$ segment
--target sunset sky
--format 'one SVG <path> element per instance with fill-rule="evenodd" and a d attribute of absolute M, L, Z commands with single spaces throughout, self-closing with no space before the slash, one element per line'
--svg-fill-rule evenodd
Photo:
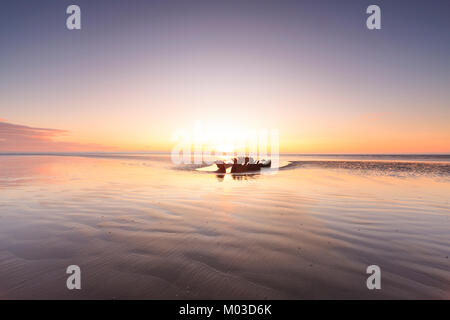
<path fill-rule="evenodd" d="M 280 152 L 292 153 L 450 153 L 450 1 L 378 1 L 244 1 L 170 1 L 124 1 L 38 1 L 3 0 L 0 15 L 0 151 L 170 151 L 173 144 L 172 135 L 179 128 L 191 129 L 198 122 L 231 130 L 235 128 L 278 129 L 280 133 Z M 82 9 L 82 31 L 66 30 L 66 7 L 77 3 Z M 366 7 L 377 3 L 382 9 L 382 29 L 373 31 L 366 29 Z"/>

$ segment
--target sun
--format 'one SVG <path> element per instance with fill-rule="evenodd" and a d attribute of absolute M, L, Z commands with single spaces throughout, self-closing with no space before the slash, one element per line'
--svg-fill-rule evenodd
<path fill-rule="evenodd" d="M 234 145 L 230 143 L 226 144 L 227 143 L 221 143 L 223 144 L 218 144 L 214 146 L 214 150 L 217 152 L 230 154 L 228 153 L 234 153 L 236 150 Z"/>

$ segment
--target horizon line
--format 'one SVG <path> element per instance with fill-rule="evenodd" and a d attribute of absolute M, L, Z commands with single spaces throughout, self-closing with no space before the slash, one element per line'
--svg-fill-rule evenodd
<path fill-rule="evenodd" d="M 46 155 L 71 154 L 171 154 L 171 151 L 0 151 L 0 155 Z M 307 156 L 312 155 L 324 155 L 322 156 L 331 155 L 389 155 L 393 156 L 400 155 L 446 155 L 450 156 L 450 152 L 419 152 L 397 153 L 325 153 L 297 153 L 284 153 L 280 152 L 279 155 L 303 155 Z M 198 153 L 192 152 L 192 156 L 193 155 Z"/>

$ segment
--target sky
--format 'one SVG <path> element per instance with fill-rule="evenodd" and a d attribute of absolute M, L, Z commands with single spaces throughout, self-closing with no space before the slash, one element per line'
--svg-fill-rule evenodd
<path fill-rule="evenodd" d="M 0 14 L 0 152 L 21 151 L 170 151 L 174 144 L 173 135 L 179 129 L 190 130 L 198 123 L 222 129 L 227 132 L 251 129 L 279 130 L 280 151 L 284 153 L 450 153 L 450 2 L 446 0 L 418 1 L 409 0 L 279 1 L 216 0 L 200 1 L 145 0 L 46 1 L 3 0 Z M 82 30 L 66 29 L 66 7 L 75 3 L 81 7 Z M 381 30 L 368 30 L 366 8 L 373 3 L 381 7 Z"/>

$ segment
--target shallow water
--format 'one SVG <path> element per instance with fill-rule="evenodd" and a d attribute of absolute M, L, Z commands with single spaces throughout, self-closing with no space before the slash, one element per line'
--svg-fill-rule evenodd
<path fill-rule="evenodd" d="M 282 156 L 283 167 L 277 172 L 258 175 L 221 175 L 196 170 L 195 166 L 174 166 L 167 155 L 135 154 L 109 154 L 19 155 L 0 155 L 0 298 L 68 298 L 148 298 L 183 299 L 250 298 L 254 299 L 351 298 L 450 298 L 450 156 L 316 156 L 294 155 Z M 82 291 L 66 289 L 66 266 L 79 265 L 82 271 Z M 382 290 L 368 290 L 366 268 L 373 264 L 380 266 L 382 273 Z"/>

